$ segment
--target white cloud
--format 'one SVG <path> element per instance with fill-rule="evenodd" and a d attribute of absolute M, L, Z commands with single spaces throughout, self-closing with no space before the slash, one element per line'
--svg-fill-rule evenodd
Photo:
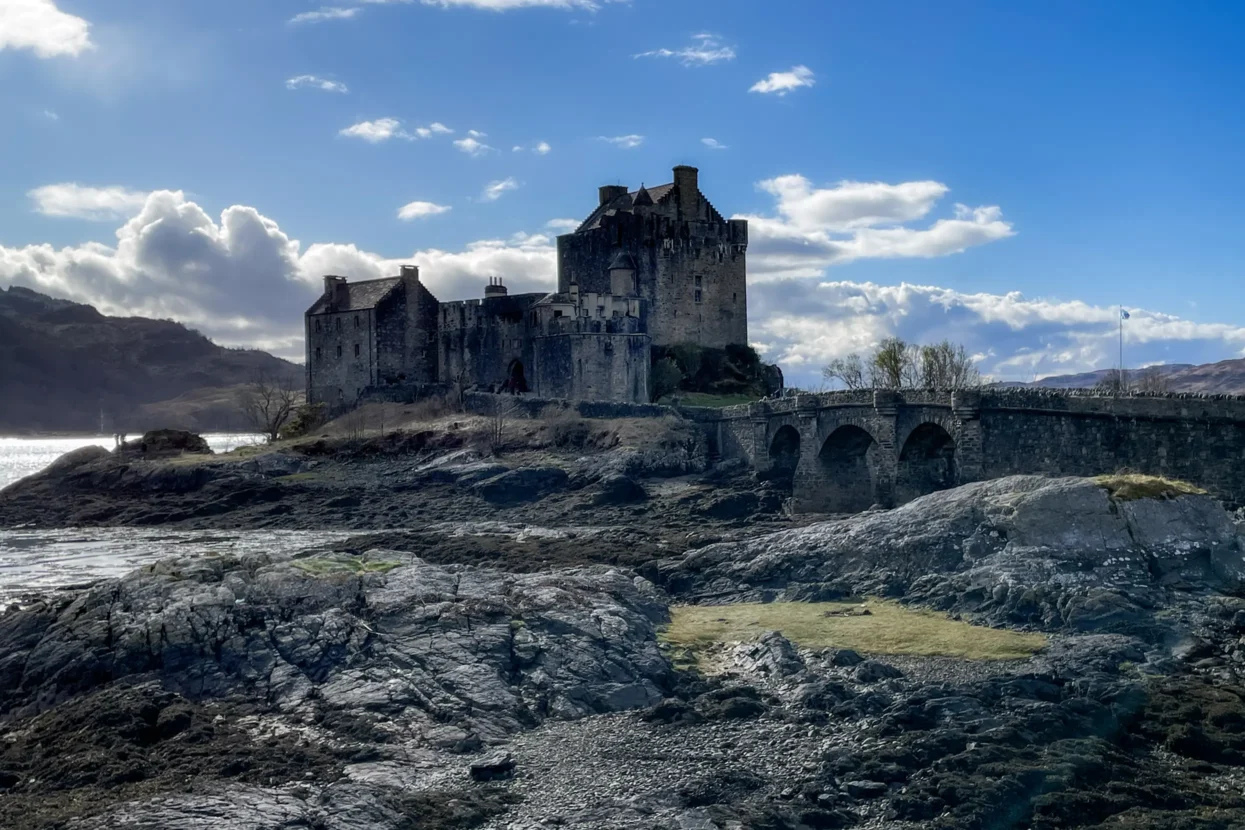
<path fill-rule="evenodd" d="M 773 72 L 766 78 L 754 84 L 749 90 L 751 92 L 774 93 L 782 97 L 792 90 L 802 87 L 812 87 L 815 83 L 815 75 L 807 66 L 798 65 L 786 72 Z"/>
<path fill-rule="evenodd" d="M 398 210 L 398 219 L 409 220 L 427 217 L 445 213 L 451 210 L 451 207 L 426 201 L 412 201 Z"/>
<path fill-rule="evenodd" d="M 303 87 L 312 87 L 324 91 L 342 93 L 347 93 L 349 88 L 343 83 L 328 79 L 324 79 L 314 75 L 300 75 L 286 80 L 286 87 L 291 90 Z"/>
<path fill-rule="evenodd" d="M 551 230 L 562 232 L 570 232 L 575 230 L 581 224 L 581 220 L 566 218 L 556 218 L 546 222 L 545 227 Z"/>
<path fill-rule="evenodd" d="M 664 48 L 644 52 L 633 55 L 634 58 L 655 57 L 666 58 L 677 57 L 684 66 L 705 65 L 732 60 L 737 56 L 732 47 L 722 45 L 718 36 L 707 33 L 692 35 L 692 44 L 676 50 Z"/>
<path fill-rule="evenodd" d="M 476 136 L 485 135 L 474 131 L 469 131 L 468 137 L 456 140 L 452 142 L 454 146 L 463 152 L 474 157 L 480 156 L 494 150 L 494 148 L 477 140 Z"/>
<path fill-rule="evenodd" d="M 90 38 L 90 23 L 82 18 L 59 10 L 54 0 L 3 0 L 0 4 L 0 52 L 7 48 L 32 50 L 39 58 L 51 58 L 61 56 L 77 56 L 95 47 Z"/>
<path fill-rule="evenodd" d="M 753 285 L 749 289 L 750 334 L 771 359 L 783 366 L 790 384 L 815 388 L 820 382 L 820 367 L 831 359 L 853 352 L 866 352 L 886 336 L 899 336 L 911 342 L 934 342 L 946 338 L 965 345 L 983 373 L 1000 380 L 1032 380 L 1049 375 L 1079 372 L 1113 365 L 1116 353 L 1118 309 L 1071 301 L 1026 297 L 1018 292 L 970 294 L 940 287 L 905 284 L 888 286 L 871 283 L 790 279 Z M 1131 365 L 1159 362 L 1205 362 L 1245 353 L 1245 327 L 1225 324 L 1196 323 L 1163 313 L 1137 310 L 1125 327 L 1125 357 Z"/>
<path fill-rule="evenodd" d="M 290 24 L 317 23 L 334 20 L 340 20 L 353 18 L 363 10 L 358 7 L 323 7 L 318 10 L 298 14 L 289 20 Z"/>
<path fill-rule="evenodd" d="M 452 134 L 454 131 L 443 124 L 439 122 L 434 122 L 425 127 L 417 127 L 414 132 L 415 136 L 422 139 L 426 139 L 438 134 Z"/>
<path fill-rule="evenodd" d="M 512 176 L 505 179 L 493 181 L 486 186 L 481 197 L 485 201 L 496 201 L 506 192 L 518 189 L 519 184 Z"/>
<path fill-rule="evenodd" d="M 410 140 L 411 136 L 401 129 L 401 120 L 386 117 L 372 121 L 362 121 L 342 130 L 338 133 L 343 136 L 359 138 L 370 143 L 380 143 L 396 137 Z"/>
<path fill-rule="evenodd" d="M 533 148 L 533 152 L 540 155 L 545 155 L 551 152 L 551 147 L 546 141 L 539 141 Z"/>
<path fill-rule="evenodd" d="M 707 147 L 714 150 L 724 150 L 729 148 L 727 146 L 722 144 L 713 138 L 702 138 L 701 142 Z"/>
<path fill-rule="evenodd" d="M 598 136 L 598 140 L 607 142 L 624 149 L 632 149 L 640 146 L 646 138 L 642 135 L 630 134 L 632 135 L 613 136 L 615 137 Z"/>
<path fill-rule="evenodd" d="M 43 113 L 44 117 L 52 121 L 58 121 L 60 117 L 55 111 L 49 110 L 44 110 Z"/>
<path fill-rule="evenodd" d="M 474 138 L 483 138 L 487 136 L 487 133 L 472 129 L 468 131 L 468 136 Z"/>
<path fill-rule="evenodd" d="M 29 191 L 27 195 L 34 201 L 34 211 L 50 217 L 75 218 L 94 220 L 101 220 L 126 218 L 139 212 L 147 201 L 148 193 L 115 186 L 101 188 L 82 186 L 75 183 L 59 183 L 40 187 Z"/>
<path fill-rule="evenodd" d="M 860 259 L 924 258 L 948 255 L 1014 235 L 1014 230 L 997 206 L 970 207 L 956 204 L 951 218 L 940 218 L 922 229 L 903 224 L 926 218 L 949 187 L 933 180 L 897 184 L 846 182 L 818 189 L 801 175 L 786 175 L 760 182 L 757 187 L 775 197 L 778 216 L 745 215 L 750 224 L 750 274 L 755 280 L 820 276 L 827 267 Z"/>

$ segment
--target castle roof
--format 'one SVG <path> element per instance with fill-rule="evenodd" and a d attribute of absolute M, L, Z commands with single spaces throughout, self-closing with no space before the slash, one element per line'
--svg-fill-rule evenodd
<path fill-rule="evenodd" d="M 645 192 L 651 201 L 639 202 L 640 205 L 661 203 L 668 198 L 675 188 L 674 182 L 649 188 L 643 187 L 639 190 L 620 195 L 611 201 L 599 206 L 576 230 L 577 233 L 599 227 L 601 219 L 609 210 L 629 210 L 637 204 L 636 200 L 641 192 Z"/>
<path fill-rule="evenodd" d="M 636 264 L 634 258 L 626 251 L 621 250 L 615 254 L 608 266 L 607 270 L 624 269 L 636 270 Z"/>
<path fill-rule="evenodd" d="M 366 310 L 376 306 L 392 292 L 394 288 L 402 282 L 400 276 L 366 281 L 345 283 L 345 302 L 330 303 L 330 299 L 324 296 L 319 297 L 307 313 L 312 314 Z"/>

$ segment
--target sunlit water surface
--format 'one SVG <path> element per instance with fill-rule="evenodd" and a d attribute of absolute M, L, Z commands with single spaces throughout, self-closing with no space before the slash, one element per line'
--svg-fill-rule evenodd
<path fill-rule="evenodd" d="M 45 530 L 0 529 L 0 605 L 23 596 L 91 582 L 124 574 L 134 567 L 173 555 L 239 554 L 251 551 L 292 552 L 321 545 L 343 535 L 316 531 L 251 531 L 232 533 L 209 531 L 165 531 L 125 528 L 93 528 L 89 529 Z M 112 450 L 112 436 L 66 438 L 0 438 L 0 488 L 41 470 L 66 452 L 96 444 Z M 203 435 L 216 453 L 259 442 L 259 435 L 218 433 Z"/>

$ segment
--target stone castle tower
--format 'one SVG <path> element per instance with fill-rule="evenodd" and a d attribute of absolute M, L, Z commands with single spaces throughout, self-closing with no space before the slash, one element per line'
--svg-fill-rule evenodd
<path fill-rule="evenodd" d="M 746 253 L 748 237 L 747 220 L 725 220 L 698 188 L 698 169 L 687 166 L 673 167 L 674 182 L 631 192 L 624 186 L 601 186 L 598 208 L 572 233 L 558 237 L 558 292 L 566 295 L 573 291 L 640 296 L 648 307 L 648 332 L 654 345 L 663 346 L 687 341 L 715 348 L 747 343 Z"/>

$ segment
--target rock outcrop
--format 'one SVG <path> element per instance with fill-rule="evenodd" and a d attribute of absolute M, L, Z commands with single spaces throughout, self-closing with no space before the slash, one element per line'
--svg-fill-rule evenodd
<path fill-rule="evenodd" d="M 671 592 L 703 601 L 730 599 L 826 599 L 859 594 L 898 596 L 942 610 L 974 613 L 993 623 L 1085 631 L 1137 632 L 1151 625 L 1153 609 L 1162 605 L 1171 591 L 1235 588 L 1245 577 L 1245 551 L 1235 523 L 1216 501 L 1206 496 L 1184 496 L 1168 500 L 1115 501 L 1091 480 L 1019 476 L 968 485 L 924 497 L 894 510 L 873 512 L 741 541 L 711 545 L 654 566 L 649 575 Z"/>

